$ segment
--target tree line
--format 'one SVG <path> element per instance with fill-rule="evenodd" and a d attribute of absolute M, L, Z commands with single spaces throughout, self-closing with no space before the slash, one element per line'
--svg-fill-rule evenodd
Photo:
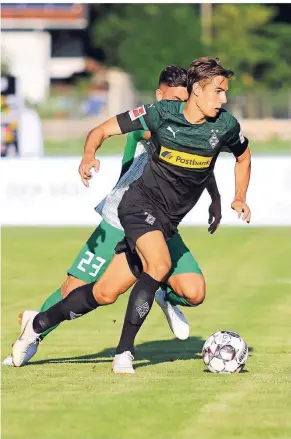
<path fill-rule="evenodd" d="M 110 7 L 103 5 L 95 5 L 98 17 L 91 28 L 90 36 L 92 44 L 96 47 L 102 48 L 105 54 L 105 63 L 109 66 L 117 66 L 131 74 L 137 88 L 141 90 L 150 90 L 156 88 L 159 71 L 169 64 L 176 64 L 187 68 L 193 59 L 202 56 L 220 57 L 222 65 L 235 71 L 236 77 L 232 84 L 232 94 L 255 90 L 287 90 L 291 84 L 291 24 L 274 21 L 278 12 L 277 8 L 259 4 L 215 4 L 206 18 L 201 17 L 201 4 L 115 4 Z M 205 35 L 205 25 L 208 31 Z"/>

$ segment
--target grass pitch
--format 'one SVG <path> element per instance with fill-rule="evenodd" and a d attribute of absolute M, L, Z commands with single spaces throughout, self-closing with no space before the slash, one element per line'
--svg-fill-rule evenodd
<path fill-rule="evenodd" d="M 191 337 L 186 341 L 174 340 L 159 306 L 154 306 L 137 339 L 135 376 L 116 376 L 111 373 L 111 359 L 120 334 L 127 298 L 126 294 L 113 305 L 100 309 L 80 319 L 65 323 L 46 338 L 30 365 L 19 369 L 2 367 L 3 398 L 2 403 L 2 439 L 169 439 L 257 439 L 286 439 L 291 437 L 290 394 L 291 272 L 290 268 L 291 228 L 222 228 L 213 236 L 208 235 L 205 228 L 183 228 L 182 235 L 202 266 L 208 285 L 207 298 L 203 305 L 195 309 L 183 308 L 191 326 Z M 2 359 L 9 354 L 12 341 L 18 336 L 17 313 L 25 309 L 37 309 L 48 295 L 63 282 L 66 270 L 90 233 L 91 229 L 71 228 L 4 228 L 2 234 Z M 206 372 L 200 354 L 204 340 L 212 333 L 221 329 L 234 330 L 243 336 L 251 348 L 251 354 L 244 373 L 237 375 L 217 375 Z"/>

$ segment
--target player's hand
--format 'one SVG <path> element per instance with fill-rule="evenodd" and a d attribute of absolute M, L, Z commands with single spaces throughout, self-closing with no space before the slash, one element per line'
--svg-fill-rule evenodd
<path fill-rule="evenodd" d="M 219 227 L 222 216 L 221 213 L 221 202 L 220 198 L 218 198 L 214 200 L 213 199 L 209 207 L 209 215 L 208 224 L 210 224 L 208 230 L 210 234 L 213 234 L 217 229 Z"/>
<path fill-rule="evenodd" d="M 232 204 L 231 203 L 231 208 L 237 212 L 239 220 L 240 218 L 244 221 L 248 223 L 250 223 L 251 217 L 251 211 L 249 207 L 245 202 L 238 200 L 234 200 Z"/>
<path fill-rule="evenodd" d="M 83 157 L 79 167 L 79 173 L 81 177 L 83 184 L 87 187 L 89 187 L 89 181 L 92 177 L 91 171 L 93 167 L 96 173 L 97 171 L 98 173 L 100 166 L 100 161 L 97 159 L 93 158 L 89 158 Z"/>

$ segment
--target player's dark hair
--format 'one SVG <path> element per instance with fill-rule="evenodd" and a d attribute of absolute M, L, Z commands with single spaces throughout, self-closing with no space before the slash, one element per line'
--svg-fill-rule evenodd
<path fill-rule="evenodd" d="M 187 70 L 184 68 L 173 65 L 169 65 L 160 73 L 159 80 L 159 85 L 164 84 L 170 87 L 187 87 Z"/>
<path fill-rule="evenodd" d="M 210 80 L 217 76 L 223 76 L 228 79 L 234 76 L 234 72 L 228 69 L 225 69 L 220 63 L 219 58 L 214 59 L 206 57 L 202 57 L 193 61 L 188 69 L 187 90 L 189 94 L 191 94 L 194 83 L 201 82 L 205 82 Z"/>

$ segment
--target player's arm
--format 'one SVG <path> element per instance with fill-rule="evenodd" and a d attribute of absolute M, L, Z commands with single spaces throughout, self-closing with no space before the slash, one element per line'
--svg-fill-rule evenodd
<path fill-rule="evenodd" d="M 89 181 L 92 177 L 91 174 L 91 170 L 93 167 L 96 173 L 99 170 L 100 164 L 99 160 L 96 159 L 95 156 L 96 151 L 100 148 L 103 142 L 108 138 L 112 136 L 122 134 L 122 132 L 117 121 L 117 117 L 113 117 L 102 124 L 91 130 L 88 135 L 84 147 L 84 151 L 81 163 L 79 167 L 79 173 L 81 177 L 83 184 L 88 187 L 89 185 Z"/>
<path fill-rule="evenodd" d="M 250 222 L 251 218 L 251 212 L 249 207 L 246 202 L 246 196 L 250 178 L 251 168 L 251 156 L 249 147 L 248 146 L 244 152 L 236 158 L 235 171 L 235 195 L 234 200 L 231 206 L 238 214 L 238 218 L 241 218 L 248 223 Z"/>
<path fill-rule="evenodd" d="M 234 200 L 231 205 L 231 208 L 235 210 L 238 214 L 238 218 L 242 218 L 243 221 L 250 222 L 251 216 L 251 212 L 249 207 L 246 202 L 246 196 L 250 178 L 251 166 L 251 157 L 250 150 L 248 146 L 248 139 L 244 137 L 241 131 L 240 125 L 236 119 L 233 116 L 230 121 L 230 126 L 226 141 L 226 145 L 228 148 L 234 155 L 236 159 L 235 170 L 235 193 Z"/>
<path fill-rule="evenodd" d="M 85 186 L 89 185 L 88 181 L 92 178 L 91 173 L 91 169 L 94 168 L 96 172 L 99 170 L 100 162 L 95 158 L 95 154 L 105 140 L 111 136 L 123 134 L 139 130 L 143 130 L 148 131 L 155 127 L 158 120 L 158 115 L 157 111 L 152 109 L 147 112 L 145 108 L 149 106 L 143 106 L 136 109 L 118 115 L 110 119 L 92 130 L 88 135 L 85 143 L 83 157 L 79 169 L 79 173 Z"/>
<path fill-rule="evenodd" d="M 207 181 L 207 185 L 206 188 L 211 198 L 211 203 L 209 207 L 209 217 L 208 221 L 209 225 L 208 231 L 212 234 L 215 232 L 219 225 L 222 217 L 221 212 L 221 200 L 220 195 L 215 177 L 214 172 L 212 172 Z"/>
<path fill-rule="evenodd" d="M 220 195 L 217 184 L 215 176 L 213 170 L 207 181 L 207 185 L 206 188 L 212 200 L 220 199 Z"/>

